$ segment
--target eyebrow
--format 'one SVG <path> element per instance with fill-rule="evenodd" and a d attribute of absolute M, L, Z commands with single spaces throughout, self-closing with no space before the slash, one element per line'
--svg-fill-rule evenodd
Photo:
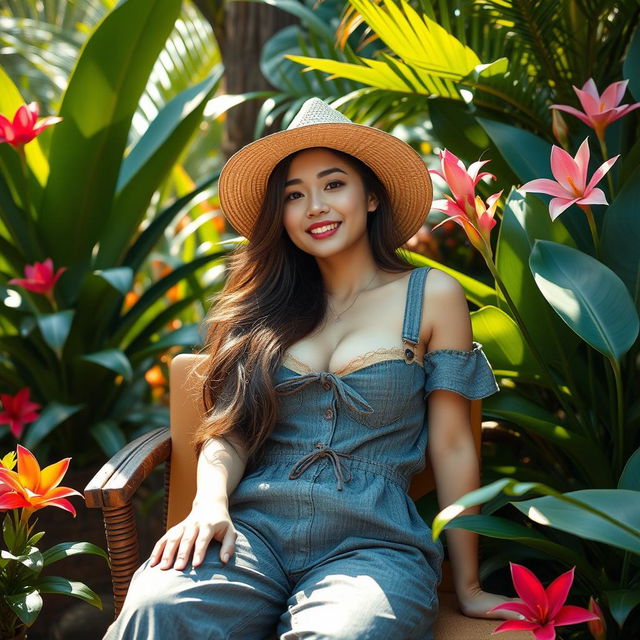
<path fill-rule="evenodd" d="M 340 172 L 346 175 L 348 174 L 345 171 L 337 167 L 333 167 L 319 172 L 316 177 L 319 178 L 323 177 L 333 172 Z M 293 184 L 297 184 L 302 182 L 302 180 L 298 178 L 294 178 L 286 182 L 284 186 L 287 187 Z"/>

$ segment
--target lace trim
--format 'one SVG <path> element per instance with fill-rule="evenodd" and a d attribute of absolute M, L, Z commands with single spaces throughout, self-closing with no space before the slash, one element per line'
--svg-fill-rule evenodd
<path fill-rule="evenodd" d="M 381 348 L 367 352 L 352 359 L 331 373 L 338 376 L 343 376 L 365 368 L 374 364 L 388 360 L 404 359 L 405 347 L 394 347 L 390 348 Z M 297 368 L 293 367 L 289 367 L 295 372 L 301 375 L 312 373 L 317 373 L 317 371 L 291 354 L 286 353 L 283 359 L 283 364 L 288 367 L 287 363 L 295 365 Z M 423 367 L 423 363 L 417 359 L 413 361 Z"/>

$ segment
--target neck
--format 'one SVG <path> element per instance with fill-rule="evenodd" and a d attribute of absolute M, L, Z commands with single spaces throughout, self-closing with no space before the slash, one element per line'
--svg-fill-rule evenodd
<path fill-rule="evenodd" d="M 374 288 L 378 284 L 379 270 L 373 258 L 368 241 L 365 246 L 357 247 L 352 247 L 346 252 L 327 258 L 318 258 L 318 264 L 329 299 L 337 304 L 348 301 L 364 289 Z"/>

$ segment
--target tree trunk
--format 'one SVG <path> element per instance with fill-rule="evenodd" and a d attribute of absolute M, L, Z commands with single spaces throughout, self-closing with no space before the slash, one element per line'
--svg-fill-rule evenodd
<path fill-rule="evenodd" d="M 271 36 L 286 26 L 298 23 L 298 19 L 288 13 L 267 4 L 244 1 L 225 3 L 221 0 L 193 0 L 203 15 L 211 24 L 220 49 L 225 69 L 224 80 L 224 93 L 233 95 L 251 91 L 276 90 L 262 75 L 259 65 L 260 53 L 263 46 Z M 235 107 L 227 112 L 221 150 L 224 161 L 239 149 L 253 140 L 253 130 L 262 101 L 252 100 Z M 280 117 L 265 129 L 263 135 L 280 130 Z"/>

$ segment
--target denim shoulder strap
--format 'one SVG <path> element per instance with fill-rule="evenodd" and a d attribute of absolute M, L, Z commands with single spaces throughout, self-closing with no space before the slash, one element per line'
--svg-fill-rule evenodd
<path fill-rule="evenodd" d="M 424 286 L 426 276 L 430 268 L 428 266 L 414 269 L 411 273 L 409 279 L 403 326 L 402 340 L 405 347 L 405 361 L 409 363 L 413 362 L 415 355 L 415 347 L 419 340 L 419 336 L 422 314 Z"/>

